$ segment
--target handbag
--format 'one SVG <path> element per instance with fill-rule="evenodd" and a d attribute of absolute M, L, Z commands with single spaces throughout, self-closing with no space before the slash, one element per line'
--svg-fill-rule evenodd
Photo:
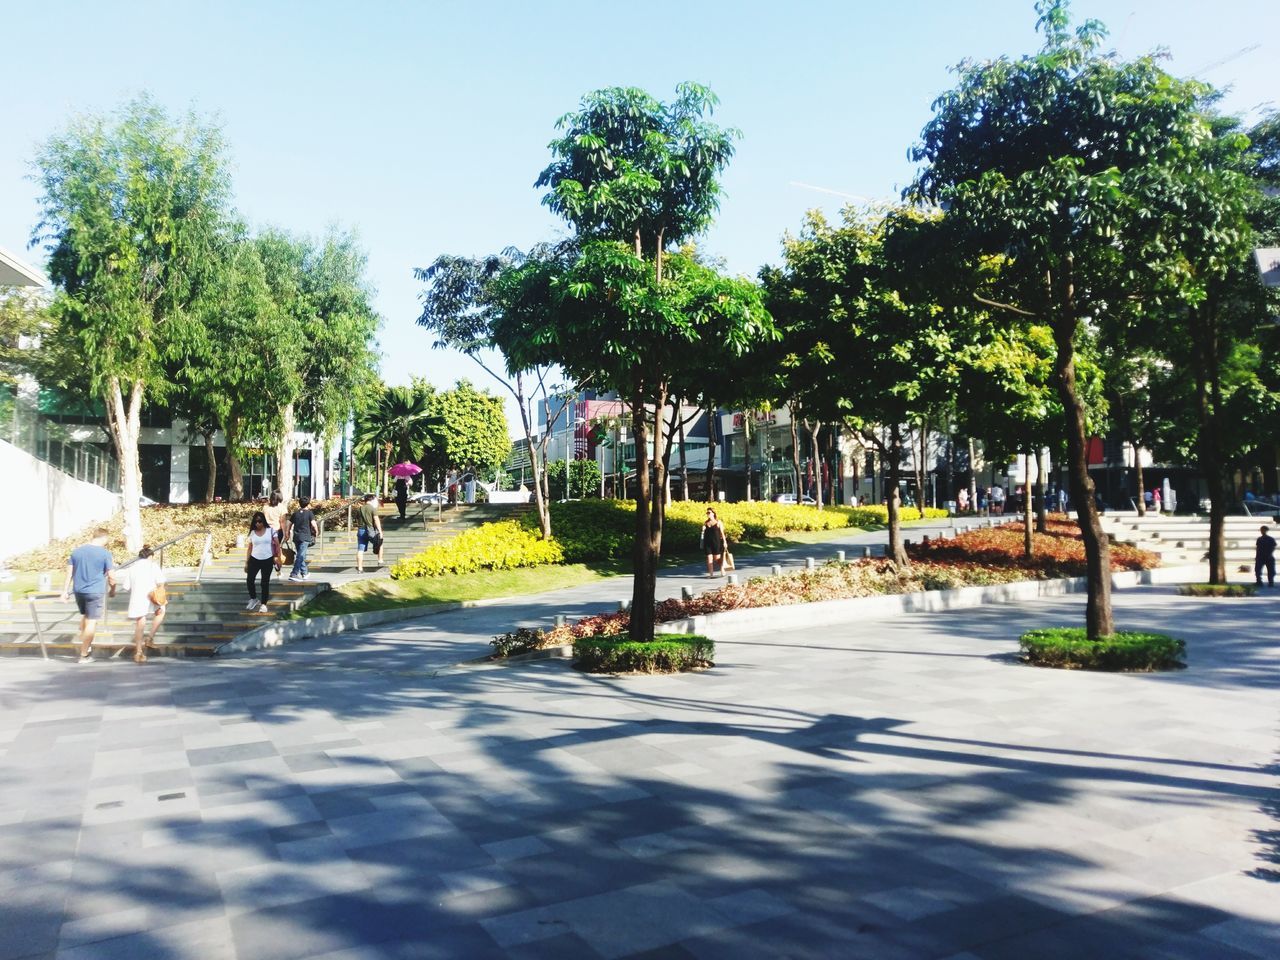
<path fill-rule="evenodd" d="M 732 571 L 736 569 L 734 558 L 732 554 L 728 551 L 726 543 L 726 547 L 722 561 L 722 570 Z"/>
<path fill-rule="evenodd" d="M 156 585 L 155 588 L 148 593 L 148 598 L 151 603 L 159 607 L 167 605 L 167 593 L 165 585 L 161 583 Z"/>

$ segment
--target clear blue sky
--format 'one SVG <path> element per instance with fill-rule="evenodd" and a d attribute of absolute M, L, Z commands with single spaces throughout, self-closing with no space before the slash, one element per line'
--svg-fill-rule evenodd
<path fill-rule="evenodd" d="M 717 117 L 745 134 L 726 176 L 722 214 L 703 242 L 734 271 L 749 274 L 778 257 L 779 239 L 812 206 L 834 211 L 851 195 L 878 199 L 894 195 L 913 176 L 906 152 L 929 117 L 931 100 L 952 83 L 948 68 L 960 60 L 1035 51 L 1033 0 L 925 0 L 817 2 L 514 2 L 473 3 L 383 2 L 53 2 L 9 4 L 3 16 L 3 125 L 0 129 L 0 244 L 40 265 L 42 253 L 25 249 L 36 214 L 34 185 L 26 177 L 35 145 L 78 112 L 106 110 L 144 89 L 175 110 L 191 107 L 221 119 L 232 150 L 237 207 L 251 223 L 317 233 L 331 223 L 357 228 L 367 249 L 383 321 L 383 377 L 405 383 L 414 372 L 444 386 L 465 375 L 484 385 L 487 377 L 467 359 L 431 350 L 428 336 L 415 326 L 419 288 L 410 272 L 443 252 L 474 255 L 548 238 L 562 228 L 542 207 L 532 184 L 547 161 L 554 122 L 592 88 L 636 84 L 665 99 L 686 78 L 711 85 L 723 102 Z M 1127 56 L 1166 46 L 1172 71 L 1232 87 L 1225 109 L 1255 117 L 1260 104 L 1280 105 L 1280 8 L 1274 0 L 1128 0 L 1075 0 L 1076 18 L 1098 17 L 1110 26 L 1114 47 Z"/>

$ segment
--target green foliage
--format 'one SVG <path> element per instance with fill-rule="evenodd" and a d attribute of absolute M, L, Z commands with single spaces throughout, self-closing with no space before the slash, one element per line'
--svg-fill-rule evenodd
<path fill-rule="evenodd" d="M 1147 671 L 1184 668 L 1185 642 L 1162 634 L 1123 631 L 1091 641 L 1083 628 L 1048 628 L 1026 632 L 1020 637 L 1019 644 L 1027 662 L 1040 666 L 1107 671 Z"/>
<path fill-rule="evenodd" d="M 492 657 L 497 658 L 504 658 L 534 651 L 540 648 L 543 644 L 545 636 L 544 632 L 534 628 L 521 627 L 513 631 L 496 636 L 489 642 L 494 650 Z"/>
<path fill-rule="evenodd" d="M 461 533 L 447 541 L 433 545 L 417 555 L 404 559 L 393 565 L 391 575 L 393 579 L 437 576 L 449 573 L 462 573 L 479 570 L 500 570 L 564 562 L 564 555 L 558 543 L 540 539 L 538 535 L 514 520 L 491 523 Z"/>
<path fill-rule="evenodd" d="M 427 459 L 421 462 L 431 475 L 440 475 L 451 466 L 462 467 L 469 465 L 478 473 L 487 473 L 503 463 L 510 452 L 511 444 L 502 398 L 474 387 L 467 379 L 461 379 L 452 389 L 430 393 L 430 410 L 440 423 L 437 441 L 430 445 Z"/>
<path fill-rule="evenodd" d="M 50 321 L 47 310 L 24 289 L 0 286 L 0 388 L 15 384 L 19 375 L 30 369 L 37 354 L 45 352 L 19 348 L 19 343 L 22 338 L 35 336 Z"/>
<path fill-rule="evenodd" d="M 1181 585 L 1176 589 L 1180 595 L 1199 597 L 1252 597 L 1257 595 L 1257 588 L 1256 584 L 1232 583 L 1222 584 L 1199 583 Z"/>
<path fill-rule="evenodd" d="M 714 666 L 715 647 L 713 641 L 703 636 L 692 634 L 663 634 L 660 638 L 648 641 L 621 640 L 607 637 L 592 637 L 575 640 L 573 647 L 575 665 L 584 672 L 601 673 L 669 673 L 686 671 Z"/>
<path fill-rule="evenodd" d="M 439 444 L 445 422 L 433 413 L 433 398 L 429 390 L 423 390 L 416 384 L 410 387 L 396 386 L 385 388 L 367 409 L 363 410 L 357 417 L 354 449 L 357 456 L 371 461 L 375 451 L 383 451 L 383 460 L 419 462 L 425 455 L 429 447 Z"/>
<path fill-rule="evenodd" d="M 571 460 L 570 479 L 571 497 L 575 499 L 599 499 L 601 487 L 601 471 L 597 461 L 584 459 Z M 551 460 L 547 466 L 548 488 L 553 499 L 562 498 L 565 494 L 565 462 L 561 460 Z"/>

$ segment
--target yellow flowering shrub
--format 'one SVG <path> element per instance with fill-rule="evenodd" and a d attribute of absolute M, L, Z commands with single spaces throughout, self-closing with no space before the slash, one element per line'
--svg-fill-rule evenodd
<path fill-rule="evenodd" d="M 420 553 L 397 562 L 391 569 L 392 579 L 407 579 L 486 570 L 499 570 L 562 563 L 565 559 L 564 552 L 555 540 L 545 541 L 516 519 L 484 524 L 463 532 L 446 541 L 433 545 Z"/>

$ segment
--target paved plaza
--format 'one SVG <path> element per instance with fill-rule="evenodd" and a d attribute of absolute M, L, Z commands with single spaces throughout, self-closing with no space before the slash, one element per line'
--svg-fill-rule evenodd
<path fill-rule="evenodd" d="M 1149 587 L 1117 594 L 1119 624 L 1163 629 L 1189 640 L 1191 669 L 1158 675 L 1071 674 L 1014 663 L 1015 634 L 1030 626 L 1081 620 L 1083 596 L 752 636 L 720 643 L 716 668 L 695 676 L 603 678 L 578 675 L 562 661 L 445 669 L 480 652 L 495 623 L 522 609 L 539 620 L 571 598 L 535 598 L 222 661 L 154 661 L 145 665 L 0 660 L 0 958 L 246 960 L 406 958 L 1046 958 L 1275 958 L 1280 940 L 1280 794 L 1277 782 L 1280 597 L 1212 602 Z"/>

